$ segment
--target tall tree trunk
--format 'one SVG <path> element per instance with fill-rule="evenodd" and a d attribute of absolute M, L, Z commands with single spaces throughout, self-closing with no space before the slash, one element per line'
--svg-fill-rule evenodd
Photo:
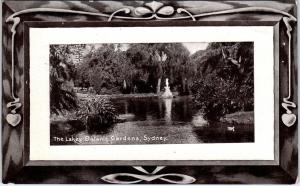
<path fill-rule="evenodd" d="M 161 80 L 161 76 L 158 80 L 156 92 L 158 95 L 160 92 Z"/>
<path fill-rule="evenodd" d="M 184 95 L 185 95 L 186 89 L 186 82 L 184 78 L 182 78 L 182 90 L 181 94 Z"/>
<path fill-rule="evenodd" d="M 187 91 L 188 95 L 191 95 L 191 84 L 189 79 L 187 79 Z"/>

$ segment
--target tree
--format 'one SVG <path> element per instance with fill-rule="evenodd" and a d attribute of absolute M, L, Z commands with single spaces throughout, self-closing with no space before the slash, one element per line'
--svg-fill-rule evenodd
<path fill-rule="evenodd" d="M 98 94 L 106 94 L 121 93 L 122 89 L 123 82 L 126 81 L 128 86 L 131 86 L 131 82 L 133 78 L 133 73 L 135 72 L 132 65 L 128 62 L 125 52 L 121 50 L 119 46 L 115 44 L 103 44 L 102 46 L 96 49 L 91 50 L 84 58 L 82 63 L 77 66 L 78 77 L 79 81 L 84 82 L 88 82 L 95 89 Z"/>
<path fill-rule="evenodd" d="M 206 50 L 195 53 L 191 58 L 197 65 L 198 73 L 194 82 L 193 89 L 194 99 L 198 108 L 200 108 L 204 111 L 205 115 L 208 119 L 215 120 L 219 119 L 222 115 L 242 110 L 253 110 L 254 95 L 253 68 L 253 43 L 247 42 L 237 42 L 233 43 L 210 43 Z"/>
<path fill-rule="evenodd" d="M 70 51 L 68 45 L 50 45 L 50 102 L 50 107 L 51 113 L 55 113 L 57 114 L 64 110 L 71 110 L 77 107 L 77 99 L 75 94 L 73 91 L 73 84 L 72 80 L 74 75 L 74 68 L 73 64 L 69 61 L 69 57 Z"/>
<path fill-rule="evenodd" d="M 163 73 L 163 71 L 162 67 L 163 63 L 167 60 L 167 55 L 163 52 L 161 52 L 161 55 L 156 49 L 154 56 L 154 60 L 155 60 L 157 64 L 156 63 L 157 67 L 158 81 L 156 91 L 157 95 L 158 94 L 160 93 L 161 81 L 161 77 Z"/>
<path fill-rule="evenodd" d="M 148 73 L 149 75 L 147 80 L 145 83 L 150 87 L 157 87 L 152 91 L 159 91 L 161 87 L 160 83 L 162 78 L 169 78 L 171 87 L 175 88 L 178 84 L 182 84 L 182 80 L 186 74 L 182 73 L 182 68 L 193 68 L 184 66 L 189 62 L 189 51 L 180 43 L 151 43 L 143 44 L 139 44 L 132 44 L 126 52 L 129 59 L 135 67 L 136 70 L 142 74 Z M 135 77 L 138 79 L 143 79 L 140 77 Z"/>

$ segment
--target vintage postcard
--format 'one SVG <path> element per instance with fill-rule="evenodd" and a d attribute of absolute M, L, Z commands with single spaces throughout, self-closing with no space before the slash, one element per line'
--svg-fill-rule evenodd
<path fill-rule="evenodd" d="M 31 142 L 32 156 L 39 159 L 44 157 L 44 152 L 50 152 L 45 156 L 51 159 L 58 156 L 52 156 L 50 151 L 55 153 L 62 149 L 108 150 L 101 158 L 110 158 L 109 153 L 112 149 L 117 149 L 120 153 L 124 153 L 124 159 L 137 157 L 128 151 L 141 149 L 145 154 L 139 154 L 138 159 L 152 159 L 151 151 L 163 148 L 160 159 L 220 159 L 219 155 L 211 155 L 212 151 L 221 154 L 228 149 L 228 158 L 238 156 L 238 159 L 274 159 L 273 124 L 273 61 L 273 52 L 271 47 L 265 48 L 273 43 L 273 27 L 174 27 L 137 27 L 133 28 L 119 27 L 101 27 L 97 28 L 30 28 L 31 54 L 31 104 L 32 138 Z M 236 153 L 238 149 L 253 150 L 258 153 L 245 155 Z M 37 141 L 44 144 L 44 148 L 34 148 Z M 185 148 L 194 147 L 188 150 L 192 155 L 184 155 Z M 78 155 L 78 158 L 88 158 L 87 155 Z M 265 82 L 254 79 L 265 77 Z M 47 34 L 49 39 L 39 40 Z M 261 148 L 266 148 L 263 153 L 259 152 Z M 237 34 L 244 31 L 247 35 Z M 43 105 L 39 104 L 38 100 L 43 101 Z M 36 114 L 36 110 L 44 112 Z M 40 126 L 41 121 L 46 125 Z M 40 78 L 33 78 L 38 74 Z M 60 155 L 58 158 L 67 158 Z M 36 129 L 43 132 L 37 133 Z"/>
<path fill-rule="evenodd" d="M 114 183 L 119 184 L 147 183 L 156 184 L 292 184 L 297 182 L 298 168 L 298 134 L 297 33 L 297 7 L 294 0 L 258 1 L 72 1 L 21 1 L 8 0 L 2 2 L 2 119 L 2 173 L 3 183 L 100 184 Z"/>

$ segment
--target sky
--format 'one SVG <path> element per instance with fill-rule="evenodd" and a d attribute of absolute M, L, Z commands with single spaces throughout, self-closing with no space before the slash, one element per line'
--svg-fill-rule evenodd
<path fill-rule="evenodd" d="M 205 47 L 207 47 L 209 43 L 201 42 L 193 42 L 195 43 L 189 42 L 191 43 L 182 43 L 190 52 L 190 54 L 192 54 L 200 50 L 203 50 L 207 48 Z M 121 44 L 121 50 L 126 51 L 128 49 L 129 45 L 130 44 Z M 94 46 L 97 48 L 101 46 L 103 44 L 95 44 Z"/>
<path fill-rule="evenodd" d="M 192 54 L 200 50 L 202 50 L 206 49 L 209 43 L 203 43 L 205 42 L 201 43 L 196 43 L 196 42 L 194 43 L 183 43 L 183 44 L 190 52 Z"/>
<path fill-rule="evenodd" d="M 189 50 L 190 54 L 191 55 L 200 50 L 205 50 L 207 47 L 209 43 L 201 42 L 192 42 L 188 43 L 181 43 Z M 82 51 L 81 55 L 83 56 L 89 53 L 90 52 L 92 47 L 95 47 L 96 49 L 102 46 L 104 44 L 90 44 L 92 45 L 87 45 L 85 49 Z M 125 51 L 129 48 L 130 44 L 121 44 L 121 48 L 119 48 L 123 51 Z M 73 58 L 74 63 L 78 63 L 82 60 L 78 59 L 75 55 Z M 116 43 L 115 45 L 117 45 Z"/>

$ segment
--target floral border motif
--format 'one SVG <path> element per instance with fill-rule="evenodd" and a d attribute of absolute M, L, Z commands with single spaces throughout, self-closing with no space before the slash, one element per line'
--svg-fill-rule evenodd
<path fill-rule="evenodd" d="M 15 79 L 14 75 L 15 69 L 14 50 L 16 29 L 20 22 L 21 21 L 20 16 L 31 13 L 65 13 L 103 17 L 107 18 L 108 23 L 113 19 L 134 20 L 183 20 L 190 19 L 195 21 L 199 18 L 220 15 L 243 13 L 271 13 L 283 15 L 283 21 L 286 27 L 287 31 L 286 31 L 288 39 L 288 50 L 289 54 L 288 59 L 288 96 L 283 98 L 282 106 L 286 112 L 281 116 L 283 124 L 289 127 L 295 124 L 296 120 L 296 115 L 292 113 L 291 109 L 296 108 L 296 104 L 291 101 L 291 93 L 292 89 L 291 76 L 292 71 L 291 46 L 291 42 L 292 38 L 291 34 L 292 30 L 291 22 L 296 22 L 297 20 L 294 16 L 286 12 L 272 8 L 260 7 L 253 7 L 239 8 L 213 12 L 198 14 L 194 14 L 183 8 L 179 8 L 175 9 L 174 7 L 166 5 L 160 2 L 152 1 L 141 7 L 136 7 L 134 10 L 134 16 L 129 16 L 132 10 L 128 8 L 122 8 L 113 12 L 112 14 L 98 13 L 83 11 L 70 10 L 66 9 L 46 8 L 34 8 L 22 10 L 11 15 L 6 19 L 6 23 L 12 23 L 11 31 L 12 37 L 11 70 L 11 95 L 13 100 L 6 105 L 10 110 L 6 117 L 7 122 L 12 126 L 17 126 L 22 120 L 21 115 L 17 111 L 22 105 L 19 98 L 15 95 L 15 91 L 14 87 L 15 83 Z M 196 179 L 188 175 L 171 173 L 169 174 L 162 174 L 156 175 L 159 171 L 165 168 L 165 166 L 157 166 L 153 172 L 149 172 L 142 167 L 132 166 L 135 169 L 143 173 L 145 175 L 124 173 L 119 173 L 107 175 L 101 178 L 104 181 L 110 183 L 121 183 L 125 184 L 134 183 L 138 183 L 142 181 L 146 181 L 150 182 L 159 179 L 168 183 L 175 183 L 184 184 L 196 182 Z M 119 180 L 117 176 L 124 176 L 137 179 L 131 182 Z M 165 176 L 173 176 L 181 178 L 181 181 L 177 181 L 165 178 Z M 174 17 L 175 14 L 183 14 L 181 13 L 187 14 L 184 16 L 180 16 Z M 119 13 L 126 13 L 128 16 L 118 16 Z"/>

